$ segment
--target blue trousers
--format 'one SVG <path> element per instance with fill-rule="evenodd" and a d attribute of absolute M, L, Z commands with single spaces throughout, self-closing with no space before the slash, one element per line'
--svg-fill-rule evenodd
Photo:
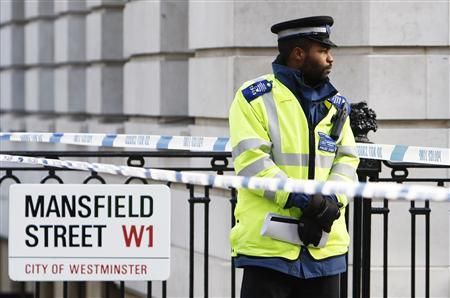
<path fill-rule="evenodd" d="M 268 268 L 252 266 L 244 267 L 244 271 L 241 289 L 241 298 L 339 298 L 340 294 L 340 274 L 336 275 L 307 279 L 302 279 L 279 272 Z"/>

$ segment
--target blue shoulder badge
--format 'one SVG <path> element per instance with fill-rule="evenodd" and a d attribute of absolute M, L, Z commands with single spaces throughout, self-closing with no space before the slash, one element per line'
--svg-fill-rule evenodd
<path fill-rule="evenodd" d="M 337 94 L 327 100 L 334 105 L 338 110 L 341 109 L 341 108 L 344 104 L 348 102 L 346 98 L 343 96 L 339 94 Z"/>
<path fill-rule="evenodd" d="M 247 87 L 242 90 L 242 93 L 246 100 L 249 102 L 257 98 L 262 95 L 271 91 L 272 87 L 272 83 L 267 80 L 262 80 L 257 82 L 256 82 Z"/>

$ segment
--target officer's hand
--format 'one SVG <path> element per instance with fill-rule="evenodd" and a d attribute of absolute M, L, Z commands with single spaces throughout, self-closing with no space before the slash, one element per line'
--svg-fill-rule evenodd
<path fill-rule="evenodd" d="M 303 208 L 307 206 L 308 203 L 311 199 L 311 195 L 308 195 L 304 193 L 295 193 L 295 192 L 289 194 L 287 201 L 284 208 L 288 208 L 295 207 L 303 209 Z"/>
<path fill-rule="evenodd" d="M 342 204 L 338 202 L 333 198 L 329 196 L 324 196 L 317 194 L 311 198 L 306 208 L 304 208 L 303 213 L 306 216 L 316 220 L 320 224 L 324 231 L 329 233 L 331 231 L 331 227 L 334 221 L 339 218 L 340 212 L 339 208 L 343 206 Z"/>
<path fill-rule="evenodd" d="M 319 243 L 321 239 L 322 235 L 322 229 L 321 225 L 314 220 L 310 218 L 303 216 L 302 216 L 299 221 L 298 228 L 298 234 L 300 239 L 303 243 L 306 246 L 310 244 L 317 246 Z"/>

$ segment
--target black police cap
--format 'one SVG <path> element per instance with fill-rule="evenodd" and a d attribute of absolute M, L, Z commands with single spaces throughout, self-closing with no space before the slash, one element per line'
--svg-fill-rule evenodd
<path fill-rule="evenodd" d="M 334 47 L 338 47 L 329 39 L 331 31 L 330 28 L 334 22 L 333 18 L 330 16 L 314 16 L 312 17 L 308 17 L 291 20 L 275 24 L 271 28 L 272 33 L 278 34 L 278 41 L 283 40 L 295 38 L 307 38 L 318 42 L 327 46 Z"/>

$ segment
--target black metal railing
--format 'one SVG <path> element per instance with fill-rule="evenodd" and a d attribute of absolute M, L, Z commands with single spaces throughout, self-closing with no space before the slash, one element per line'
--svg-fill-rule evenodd
<path fill-rule="evenodd" d="M 348 224 L 353 225 L 353 244 L 352 249 L 353 259 L 352 285 L 348 285 L 348 274 L 342 274 L 341 285 L 341 297 L 348 297 L 348 287 L 352 288 L 352 298 L 370 298 L 371 239 L 372 215 L 382 215 L 383 222 L 383 297 L 388 297 L 388 247 L 389 201 L 385 199 L 381 207 L 374 207 L 370 198 L 354 198 L 353 210 L 349 207 L 347 211 L 347 221 L 349 213 L 353 212 L 353 222 Z M 202 159 L 201 166 L 173 167 L 164 167 L 168 170 L 213 172 L 220 175 L 233 170 L 229 161 L 231 157 L 231 153 L 205 152 L 163 151 L 149 152 L 75 151 L 34 151 L 10 152 L 4 151 L 0 154 L 7 154 L 50 158 L 54 159 L 65 158 L 114 158 L 114 164 L 123 164 L 125 158 L 125 163 L 130 166 L 145 167 L 152 167 L 152 159 L 171 158 L 177 158 Z M 210 202 L 210 187 L 187 184 L 188 193 L 187 198 L 189 207 L 189 275 L 187 296 L 192 297 L 201 295 L 194 292 L 194 285 L 195 277 L 200 275 L 195 272 L 195 226 L 198 221 L 203 220 L 204 229 L 203 235 L 203 297 L 209 297 L 209 268 Z M 450 182 L 450 178 L 410 178 L 408 170 L 416 168 L 428 169 L 445 168 L 441 166 L 429 166 L 383 162 L 363 159 L 357 172 L 360 181 L 384 182 L 388 181 L 400 183 L 415 182 L 426 182 L 441 186 L 446 182 Z M 412 201 L 409 210 L 411 214 L 411 297 L 415 297 L 416 293 L 416 220 L 416 216 L 425 216 L 425 285 L 424 296 L 429 298 L 430 286 L 430 221 L 431 211 L 429 201 L 424 202 L 422 207 Z M 41 172 L 45 176 L 37 183 L 47 183 L 51 181 L 64 183 L 61 173 L 74 170 L 35 166 L 8 166 L 0 165 L 0 187 L 4 187 L 7 180 L 13 183 L 22 183 L 21 173 L 32 172 Z M 63 298 L 86 298 L 86 282 L 63 282 L 62 292 Z M 103 297 L 125 297 L 126 287 L 124 282 L 120 282 L 118 286 L 110 282 L 103 282 Z M 36 281 L 33 293 L 27 293 L 26 287 L 22 285 L 16 293 L 8 293 L 13 297 L 41 297 L 41 283 Z M 105 184 L 108 179 L 96 172 L 86 172 L 80 182 L 85 184 L 95 182 Z M 225 293 L 223 297 L 236 297 L 236 272 L 230 259 L 230 276 L 231 281 L 229 294 Z M 236 204 L 237 190 L 230 189 L 229 194 L 230 198 L 231 226 L 234 222 L 234 208 Z M 145 179 L 134 177 L 127 177 L 123 183 L 127 184 L 132 182 L 149 183 Z M 167 297 L 167 289 L 171 285 L 164 281 L 161 285 L 161 297 Z M 153 282 L 147 281 L 147 297 L 153 297 Z M 200 219 L 196 215 L 194 206 L 202 206 L 204 217 Z M 387 178 L 380 178 L 383 169 L 391 169 L 391 176 Z M 0 295 L 7 295 L 0 288 Z M 201 188 L 201 196 L 195 193 Z"/>
<path fill-rule="evenodd" d="M 354 264 L 353 271 L 353 297 L 361 298 L 371 297 L 370 287 L 371 283 L 371 270 L 372 215 L 382 215 L 382 220 L 383 271 L 382 292 L 384 298 L 389 297 L 388 290 L 388 241 L 389 219 L 389 200 L 383 199 L 383 205 L 379 207 L 374 207 L 371 199 L 354 198 L 354 207 L 353 260 Z M 362 159 L 358 171 L 359 181 L 408 183 L 426 183 L 431 185 L 443 187 L 445 183 L 450 182 L 450 178 L 437 177 L 417 178 L 413 178 L 409 177 L 410 170 L 415 169 L 429 170 L 436 169 L 450 169 L 449 166 L 424 165 L 408 163 L 392 163 L 394 162 Z M 409 211 L 411 215 L 411 245 L 410 249 L 411 259 L 410 269 L 411 273 L 410 282 L 410 297 L 416 297 L 416 221 L 417 216 L 424 216 L 425 218 L 424 265 L 425 272 L 424 281 L 425 286 L 420 296 L 423 297 L 430 297 L 430 220 L 431 213 L 430 201 L 426 200 L 417 204 L 415 201 L 411 201 Z M 379 177 L 385 169 L 390 170 L 390 177 Z M 416 206 L 420 204 L 424 206 Z"/>
<path fill-rule="evenodd" d="M 142 152 L 117 152 L 105 151 L 101 152 L 77 151 L 16 151 L 12 152 L 4 151 L 0 154 L 4 154 L 37 157 L 43 157 L 52 159 L 67 158 L 115 158 L 117 164 L 123 164 L 123 159 L 128 166 L 144 167 L 146 162 L 151 165 L 153 159 L 169 158 L 196 159 L 201 159 L 201 166 L 175 167 L 165 167 L 160 169 L 183 171 L 208 171 L 221 175 L 228 171 L 234 171 L 229 166 L 230 153 L 170 151 Z M 209 263 L 209 219 L 210 187 L 204 187 L 204 195 L 198 197 L 194 192 L 199 186 L 187 184 L 189 192 L 188 200 L 189 206 L 189 293 L 185 294 L 194 297 L 194 279 L 196 275 L 194 270 L 195 240 L 194 227 L 196 222 L 195 205 L 203 205 L 204 211 L 204 221 L 203 274 L 203 291 L 204 297 L 208 297 Z M 52 182 L 65 183 L 60 173 L 74 171 L 69 169 L 57 169 L 49 167 L 29 166 L 22 166 L 6 167 L 0 164 L 0 188 L 8 180 L 13 183 L 22 183 L 20 172 L 43 172 L 44 177 L 35 183 L 47 183 Z M 62 293 L 64 298 L 78 297 L 82 298 L 86 297 L 86 282 L 63 282 Z M 103 297 L 125 297 L 125 282 L 119 282 L 118 289 L 109 282 L 103 282 Z M 80 182 L 86 184 L 94 182 L 106 184 L 107 179 L 102 175 L 94 171 L 88 173 Z M 127 184 L 137 182 L 148 184 L 147 180 L 137 177 L 126 177 L 122 183 Z M 16 296 L 12 293 L 8 294 L 12 297 L 29 297 L 30 293 L 26 293 L 25 288 L 22 284 Z M 38 298 L 42 297 L 41 292 L 41 283 L 35 281 L 33 297 Z M 233 214 L 236 201 L 236 192 L 233 188 L 230 192 L 231 213 Z M 161 287 L 161 297 L 167 297 L 167 282 L 163 281 Z M 147 281 L 147 297 L 153 297 L 152 288 L 152 281 Z M 235 297 L 235 284 L 233 279 L 231 291 L 231 297 Z M 235 269 L 232 268 L 232 278 L 235 279 Z M 6 295 L 0 288 L 0 295 Z M 70 180 L 71 184 L 78 182 Z M 172 183 L 166 183 L 170 187 Z M 117 161 L 118 157 L 122 161 Z"/>

